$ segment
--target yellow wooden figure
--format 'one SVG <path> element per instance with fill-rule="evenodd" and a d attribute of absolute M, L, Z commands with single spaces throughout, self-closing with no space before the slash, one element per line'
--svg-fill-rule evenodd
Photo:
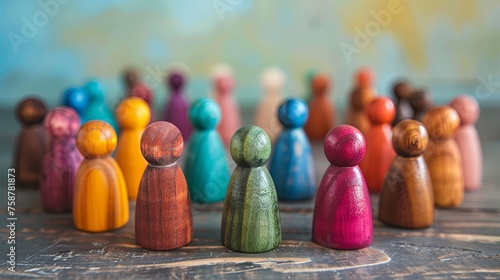
<path fill-rule="evenodd" d="M 129 216 L 129 207 L 127 197 L 127 191 L 124 178 L 121 169 L 115 160 L 109 156 L 116 147 L 117 141 L 117 136 L 114 130 L 108 123 L 96 120 L 85 123 L 80 129 L 77 134 L 76 143 L 78 149 L 85 158 L 80 165 L 76 175 L 73 206 L 73 214 L 75 227 L 80 230 L 91 232 L 102 232 L 117 229 L 123 226 L 128 222 Z"/>
<path fill-rule="evenodd" d="M 120 127 L 121 131 L 116 153 L 116 159 L 124 175 L 128 193 L 129 200 L 135 200 L 137 197 L 138 190 L 143 173 L 148 164 L 142 155 L 140 148 L 140 142 L 142 134 L 150 120 L 151 114 L 148 104 L 142 99 L 138 97 L 130 97 L 123 100 L 118 106 L 116 110 L 116 118 Z"/>

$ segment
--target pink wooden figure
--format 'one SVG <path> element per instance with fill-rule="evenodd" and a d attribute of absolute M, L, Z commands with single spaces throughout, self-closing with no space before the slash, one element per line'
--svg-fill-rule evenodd
<path fill-rule="evenodd" d="M 239 107 L 233 98 L 232 94 L 234 86 L 234 82 L 232 77 L 228 75 L 221 75 L 216 77 L 214 83 L 215 89 L 215 94 L 214 99 L 218 104 L 221 109 L 221 120 L 219 125 L 217 129 L 225 145 L 228 147 L 230 143 L 231 139 L 233 135 L 241 126 L 241 120 Z"/>
<path fill-rule="evenodd" d="M 58 107 L 49 112 L 45 119 L 44 125 L 47 132 L 52 138 L 50 148 L 44 155 L 42 165 L 42 174 L 40 182 L 40 189 L 42 205 L 46 212 L 50 212 L 59 213 L 70 212 L 72 208 L 74 184 L 77 171 L 83 157 L 76 147 L 75 140 L 75 135 L 79 128 L 80 124 L 80 118 L 76 112 L 71 107 Z"/>
<path fill-rule="evenodd" d="M 326 171 L 320 184 L 314 208 L 312 235 L 315 242 L 324 246 L 336 249 L 359 249 L 371 245 L 373 232 L 371 204 L 367 186 L 363 175 L 358 165 L 361 161 L 365 152 L 365 140 L 360 130 L 348 125 L 341 125 L 332 129 L 325 138 L 324 145 L 324 153 L 331 164 Z"/>
<path fill-rule="evenodd" d="M 480 114 L 480 109 L 478 103 L 473 97 L 466 95 L 460 95 L 452 100 L 450 105 L 456 110 L 460 118 L 461 124 L 455 136 L 462 158 L 463 173 L 465 186 L 465 191 L 471 191 L 479 189 L 482 184 L 482 175 L 483 169 L 481 144 L 478 133 L 474 125 L 476 122 Z"/>

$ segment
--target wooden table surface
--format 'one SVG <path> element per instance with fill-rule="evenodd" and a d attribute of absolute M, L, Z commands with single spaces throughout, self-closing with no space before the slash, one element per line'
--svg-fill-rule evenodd
<path fill-rule="evenodd" d="M 71 214 L 57 215 L 44 213 L 40 205 L 39 193 L 35 190 L 16 190 L 16 198 L 16 273 L 9 272 L 4 261 L 0 272 L 1 278 L 85 278 L 152 278 L 197 279 L 205 278 L 228 279 L 251 278 L 261 279 L 362 278 L 401 278 L 405 277 L 422 278 L 483 278 L 500 279 L 500 174 L 498 166 L 500 162 L 500 112 L 491 111 L 483 112 L 478 128 L 483 143 L 485 170 L 482 190 L 466 194 L 464 203 L 457 209 L 437 209 L 433 227 L 421 230 L 404 230 L 387 227 L 377 220 L 378 196 L 372 196 L 372 205 L 374 217 L 374 242 L 369 248 L 352 251 L 340 251 L 321 247 L 311 241 L 311 233 L 313 201 L 298 203 L 280 203 L 283 242 L 276 250 L 259 254 L 246 254 L 232 252 L 220 245 L 220 225 L 222 204 L 208 205 L 194 205 L 194 241 L 189 245 L 180 249 L 164 252 L 149 251 L 136 246 L 134 235 L 134 205 L 131 204 L 131 220 L 124 228 L 112 232 L 93 234 L 77 231 L 73 227 Z M 6 182 L 1 184 L 0 209 L 1 257 L 7 259 L 7 215 Z M 0 134 L 1 147 L 0 170 L 6 173 L 9 165 L 14 135 L 4 130 Z M 319 178 L 328 165 L 320 145 L 313 144 Z"/>

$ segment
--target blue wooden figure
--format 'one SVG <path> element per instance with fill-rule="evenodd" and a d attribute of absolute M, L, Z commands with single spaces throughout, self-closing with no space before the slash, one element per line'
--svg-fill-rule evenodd
<path fill-rule="evenodd" d="M 308 117 L 308 106 L 302 99 L 287 99 L 279 108 L 278 113 L 278 117 L 284 128 L 276 141 L 270 163 L 270 172 L 276 187 L 278 199 L 290 201 L 299 200 L 306 200 L 313 196 L 316 183 L 316 177 L 314 164 L 311 147 L 309 141 L 302 128 Z"/>
<path fill-rule="evenodd" d="M 224 146 L 218 133 L 215 127 L 219 124 L 221 117 L 221 112 L 219 107 L 212 99 L 202 98 L 193 103 L 189 111 L 189 116 L 195 130 L 190 139 L 186 158 L 184 171 L 192 201 L 200 203 L 210 203 L 224 200 L 230 177 L 229 169 L 227 164 Z"/>
<path fill-rule="evenodd" d="M 82 118 L 86 109 L 87 109 L 89 102 L 89 97 L 86 91 L 81 88 L 77 87 L 71 87 L 64 91 L 62 99 L 62 105 L 67 106 L 72 108 L 79 114 L 81 123 L 86 122 Z"/>
<path fill-rule="evenodd" d="M 111 125 L 118 135 L 119 130 L 119 126 L 118 126 L 113 113 L 106 105 L 104 95 L 104 91 L 102 85 L 99 81 L 95 80 L 90 80 L 85 86 L 85 91 L 87 92 L 89 99 L 89 103 L 83 115 L 83 118 L 85 122 L 92 120 L 99 120 L 104 121 Z"/>

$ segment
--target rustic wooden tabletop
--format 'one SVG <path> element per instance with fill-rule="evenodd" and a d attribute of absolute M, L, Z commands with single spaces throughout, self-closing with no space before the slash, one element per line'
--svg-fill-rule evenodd
<path fill-rule="evenodd" d="M 454 209 L 437 209 L 434 226 L 421 230 L 404 230 L 387 227 L 377 220 L 378 196 L 372 196 L 372 205 L 374 217 L 374 241 L 369 248 L 352 251 L 340 251 L 321 247 L 311 241 L 311 232 L 313 201 L 298 203 L 280 203 L 283 238 L 281 245 L 275 250 L 259 254 L 245 254 L 232 252 L 220 245 L 220 225 L 222 204 L 207 205 L 194 205 L 194 241 L 189 245 L 180 249 L 164 252 L 149 251 L 136 246 L 134 236 L 134 204 L 131 205 L 131 220 L 124 228 L 112 232 L 93 234 L 74 230 L 71 214 L 57 215 L 44 213 L 40 205 L 39 193 L 35 190 L 16 190 L 16 262 L 15 273 L 10 272 L 6 263 L 9 246 L 7 242 L 10 230 L 7 226 L 7 179 L 1 184 L 0 207 L 1 256 L 4 260 L 0 272 L 0 278 L 14 279 L 19 278 L 158 278 L 189 279 L 208 278 L 225 279 L 254 278 L 258 279 L 369 278 L 485 278 L 500 279 L 500 171 L 500 126 L 496 123 L 500 116 L 500 112 L 491 111 L 484 112 L 477 127 L 482 138 L 485 165 L 483 186 L 481 190 L 466 194 L 463 205 Z M 0 171 L 7 173 L 14 139 L 11 128 L 0 133 L 0 140 L 3 145 L 0 149 Z M 328 166 L 320 144 L 313 144 L 319 177 Z"/>

